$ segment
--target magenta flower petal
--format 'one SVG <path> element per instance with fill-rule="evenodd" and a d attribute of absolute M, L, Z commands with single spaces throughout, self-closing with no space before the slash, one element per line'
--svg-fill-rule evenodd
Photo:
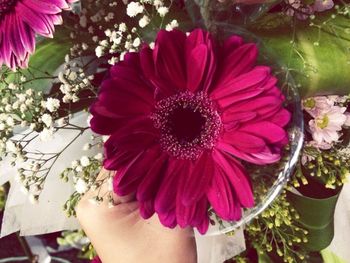
<path fill-rule="evenodd" d="M 279 152 L 277 153 L 272 152 L 267 146 L 263 150 L 263 154 L 256 154 L 244 152 L 241 151 L 235 147 L 227 143 L 220 141 L 219 141 L 217 145 L 217 148 L 238 158 L 246 161 L 252 163 L 260 165 L 269 164 L 274 163 L 280 160 L 281 157 Z"/>
<path fill-rule="evenodd" d="M 242 165 L 232 157 L 228 155 L 221 154 L 219 151 L 215 151 L 213 155 L 214 158 L 223 171 L 225 171 L 227 179 L 228 179 L 231 185 L 235 190 L 237 196 L 241 204 L 245 207 L 252 207 L 254 204 L 254 200 L 253 195 L 251 190 L 251 186 L 247 178 L 246 174 Z"/>
<path fill-rule="evenodd" d="M 177 224 L 176 217 L 175 213 L 171 212 L 166 213 L 158 214 L 159 219 L 162 224 L 167 227 L 171 228 L 175 228 Z"/>
<path fill-rule="evenodd" d="M 147 172 L 145 171 L 144 167 L 151 167 L 153 160 L 160 156 L 159 147 L 154 147 L 147 150 L 140 154 L 130 163 L 125 167 L 116 172 L 116 176 L 114 182 L 114 190 L 118 195 L 123 196 L 131 194 L 136 192 L 138 186 L 141 182 L 144 176 Z"/>
<path fill-rule="evenodd" d="M 276 113 L 270 120 L 272 122 L 280 126 L 281 127 L 285 127 L 289 122 L 291 118 L 291 113 L 285 109 L 282 109 Z"/>
<path fill-rule="evenodd" d="M 136 133 L 121 137 L 116 136 L 118 135 L 113 135 L 109 138 L 105 144 L 105 154 L 104 167 L 109 170 L 117 170 L 122 167 L 127 163 L 134 159 L 139 153 L 154 144 L 155 140 L 155 135 L 139 132 L 141 133 Z"/>
<path fill-rule="evenodd" d="M 244 44 L 235 49 L 231 54 L 227 54 L 223 62 L 223 66 L 220 75 L 218 85 L 223 85 L 229 81 L 233 78 L 241 74 L 246 73 L 251 70 L 252 70 L 256 63 L 256 59 L 258 54 L 258 50 L 255 44 L 250 43 L 248 44 Z"/>
<path fill-rule="evenodd" d="M 243 44 L 244 44 L 243 38 L 235 35 L 233 35 L 225 40 L 223 47 L 223 52 L 220 53 L 224 55 L 226 54 L 230 54 L 236 50 L 237 48 Z"/>
<path fill-rule="evenodd" d="M 217 87 L 212 91 L 211 97 L 216 100 L 220 103 L 219 99 L 229 95 L 234 92 L 239 92 L 251 87 L 259 84 L 263 81 L 270 77 L 270 69 L 267 67 L 258 66 L 254 68 L 254 69 L 235 78 L 230 78 L 227 82 L 219 83 Z"/>
<path fill-rule="evenodd" d="M 180 177 L 178 176 L 180 169 L 181 171 L 182 166 L 181 162 L 174 160 L 168 161 L 168 166 L 162 181 L 155 198 L 155 211 L 160 214 L 167 213 L 175 208 L 175 201 L 177 193 L 178 185 Z"/>
<path fill-rule="evenodd" d="M 35 44 L 35 33 L 46 37 L 52 37 L 54 32 L 54 26 L 62 23 L 61 11 L 69 8 L 68 2 L 69 3 L 76 1 L 68 0 L 55 0 L 51 1 L 47 0 L 3 0 L 0 9 L 0 67 L 3 63 L 14 70 L 16 67 L 25 68 L 28 64 L 29 55 L 34 52 Z"/>
<path fill-rule="evenodd" d="M 246 132 L 238 131 L 234 131 L 227 132 L 223 135 L 222 140 L 222 141 L 233 146 L 241 152 L 254 153 L 258 153 L 262 151 L 266 146 L 266 142 L 262 139 L 257 136 L 250 134 Z"/>
<path fill-rule="evenodd" d="M 186 36 L 183 32 L 179 31 L 168 32 L 163 30 L 159 32 L 157 38 L 154 49 L 153 56 L 155 64 L 157 76 L 162 79 L 168 81 L 167 85 L 173 85 L 178 90 L 183 90 L 186 86 L 186 77 L 185 68 L 183 67 L 185 60 L 182 50 L 184 49 L 185 44 Z M 170 68 L 169 65 L 173 65 Z"/>
<path fill-rule="evenodd" d="M 251 123 L 247 124 L 243 126 L 239 130 L 239 131 L 249 133 L 247 134 L 252 134 L 263 139 L 268 143 L 272 144 L 277 143 L 285 139 L 287 135 L 284 129 L 281 127 L 271 122 L 265 121 L 261 121 L 263 122 Z"/>
<path fill-rule="evenodd" d="M 213 176 L 215 163 L 213 161 L 210 153 L 204 153 L 198 161 L 194 164 L 194 168 L 188 175 L 185 185 L 185 190 L 182 195 L 182 203 L 187 206 L 192 204 L 200 199 L 205 193 L 208 188 Z M 207 176 L 203 176 L 203 174 L 207 174 Z"/>
<path fill-rule="evenodd" d="M 277 79 L 272 76 L 269 67 L 256 65 L 257 49 L 255 44 L 245 44 L 241 38 L 236 36 L 231 37 L 222 44 L 215 42 L 209 33 L 199 29 L 187 35 L 179 31 L 159 31 L 154 50 L 144 45 L 139 53 L 130 53 L 125 56 L 125 60 L 112 67 L 108 78 L 103 81 L 98 99 L 91 108 L 92 115 L 91 126 L 93 130 L 111 136 L 105 144 L 105 168 L 118 171 L 114 181 L 114 190 L 121 195 L 134 193 L 140 204 L 141 217 L 149 218 L 156 212 L 162 224 L 168 227 L 196 227 L 200 233 L 205 233 L 209 226 L 208 210 L 210 206 L 223 220 L 239 220 L 242 215 L 242 208 L 252 207 L 254 203 L 252 188 L 246 171 L 240 160 L 261 165 L 273 163 L 281 159 L 281 148 L 288 142 L 285 128 L 290 118 L 289 112 L 283 108 L 284 97 L 276 86 Z"/>
<path fill-rule="evenodd" d="M 140 184 L 137 190 L 137 194 L 136 198 L 140 201 L 145 202 L 149 200 L 154 200 L 156 196 L 161 183 L 162 183 L 164 167 L 168 164 L 166 158 L 167 160 L 167 157 L 164 153 L 162 156 L 155 161 Z M 166 170 L 169 174 L 170 169 Z M 165 180 L 163 180 L 163 183 L 165 183 Z"/>
<path fill-rule="evenodd" d="M 154 208 L 154 204 L 153 200 L 148 200 L 150 201 L 140 202 L 140 215 L 145 219 L 150 219 L 148 218 L 152 217 L 155 212 Z"/>
<path fill-rule="evenodd" d="M 209 218 L 210 217 L 207 216 L 203 217 L 203 221 L 197 226 L 198 232 L 203 235 L 208 231 L 209 225 Z"/>
<path fill-rule="evenodd" d="M 231 186 L 227 178 L 223 173 L 221 169 L 218 169 L 214 177 L 213 178 L 211 186 L 207 192 L 207 196 L 209 201 L 217 215 L 221 217 L 222 219 L 230 221 L 233 220 L 238 220 L 240 217 L 240 206 L 236 197 L 232 192 Z"/>
<path fill-rule="evenodd" d="M 215 72 L 216 65 L 215 60 L 216 62 L 215 56 L 213 50 L 213 42 L 211 37 L 209 33 L 198 29 L 190 33 L 186 40 L 186 49 L 187 71 L 187 89 L 194 92 L 200 89 L 207 91 L 212 81 L 211 81 Z"/>

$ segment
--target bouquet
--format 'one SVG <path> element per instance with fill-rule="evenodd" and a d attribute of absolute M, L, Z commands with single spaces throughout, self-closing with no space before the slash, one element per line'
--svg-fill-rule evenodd
<path fill-rule="evenodd" d="M 76 217 L 76 207 L 86 195 L 96 205 L 118 206 L 114 196 L 126 196 L 137 202 L 140 216 L 145 220 L 156 217 L 165 228 L 190 228 L 205 236 L 234 236 L 244 229 L 246 249 L 217 256 L 217 263 L 233 258 L 238 262 L 254 262 L 259 259 L 269 262 L 306 262 L 330 244 L 334 235 L 334 208 L 350 170 L 350 100 L 349 91 L 350 79 L 349 56 L 350 4 L 334 0 L 233 1 L 195 0 L 86 1 L 60 0 L 5 0 L 0 3 L 0 159 L 6 173 L 0 183 L 11 182 L 1 235 L 20 230 L 23 235 L 79 228 L 74 220 L 65 217 Z M 27 212 L 55 208 L 51 214 L 40 221 L 33 216 L 33 223 L 25 223 L 17 216 L 14 224 L 9 219 L 19 212 L 11 203 L 26 205 L 28 199 L 32 204 Z M 315 220 L 308 210 L 318 206 L 324 219 Z M 89 243 L 84 249 L 85 256 L 92 258 L 96 254 Z M 18 202 L 17 188 L 27 197 Z"/>

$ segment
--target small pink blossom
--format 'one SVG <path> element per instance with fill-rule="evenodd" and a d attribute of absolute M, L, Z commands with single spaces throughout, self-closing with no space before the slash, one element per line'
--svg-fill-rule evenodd
<path fill-rule="evenodd" d="M 316 97 L 310 98 L 303 100 L 303 109 L 310 114 L 314 118 L 319 115 L 323 112 L 328 111 L 332 106 L 333 108 L 334 104 L 336 101 L 334 97 L 335 96 L 330 97 L 324 96 L 318 96 Z"/>
<path fill-rule="evenodd" d="M 313 12 L 313 9 L 308 5 L 303 5 L 301 0 L 288 0 L 289 5 L 293 8 L 288 8 L 286 11 L 286 15 L 290 16 L 294 16 L 295 15 L 298 19 L 303 20 L 307 19 Z"/>
<path fill-rule="evenodd" d="M 339 131 L 341 131 L 343 126 L 347 120 L 345 113 L 346 107 L 333 106 L 327 110 L 323 111 L 313 119 L 309 121 L 309 124 L 312 135 L 314 141 L 320 144 L 325 142 L 330 144 L 338 141 L 340 136 Z"/>
<path fill-rule="evenodd" d="M 315 0 L 314 5 L 313 3 L 312 9 L 317 12 L 322 12 L 330 9 L 333 8 L 334 4 L 333 0 Z"/>

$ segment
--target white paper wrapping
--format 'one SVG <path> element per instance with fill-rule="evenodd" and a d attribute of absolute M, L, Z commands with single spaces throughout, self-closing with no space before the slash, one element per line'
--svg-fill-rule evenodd
<path fill-rule="evenodd" d="M 73 192 L 74 188 L 72 183 L 66 183 L 59 178 L 59 174 L 66 168 L 70 166 L 73 160 L 80 159 L 82 155 L 90 155 L 94 154 L 92 151 L 88 152 L 82 151 L 83 145 L 89 142 L 89 137 L 93 134 L 87 129 L 57 160 L 49 174 L 38 204 L 32 204 L 26 194 L 21 191 L 21 184 L 15 180 L 17 170 L 20 166 L 14 167 L 10 166 L 8 159 L 0 162 L 0 184 L 4 184 L 5 182 L 9 181 L 11 185 L 5 209 L 1 230 L 1 237 L 8 235 L 19 230 L 21 235 L 34 235 L 47 233 L 64 230 L 77 229 L 79 226 L 76 219 L 72 218 L 68 219 L 63 210 L 63 206 Z M 28 147 L 28 151 L 54 152 L 58 152 L 80 132 L 75 130 L 60 130 L 54 135 L 54 139 L 48 142 L 43 142 L 39 139 L 34 139 Z M 71 123 L 79 126 L 86 127 L 87 113 L 79 113 L 71 119 Z"/>
<path fill-rule="evenodd" d="M 233 236 L 222 235 L 202 236 L 196 230 L 196 243 L 197 247 L 198 263 L 221 263 L 241 253 L 246 249 L 243 228 L 238 228 Z M 211 228 L 216 228 L 212 226 Z"/>
<path fill-rule="evenodd" d="M 333 240 L 328 249 L 335 253 L 338 257 L 342 259 L 346 262 L 350 263 L 350 182 L 347 182 L 343 187 L 342 191 L 340 194 L 336 208 L 335 213 L 335 218 L 334 222 L 335 228 L 335 235 Z"/>

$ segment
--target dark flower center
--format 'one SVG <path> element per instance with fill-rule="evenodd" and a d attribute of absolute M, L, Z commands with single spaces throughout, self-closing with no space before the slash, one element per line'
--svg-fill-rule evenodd
<path fill-rule="evenodd" d="M 194 94 L 189 92 L 184 92 L 159 101 L 156 106 L 152 117 L 155 127 L 160 130 L 160 143 L 164 151 L 180 159 L 197 159 L 205 149 L 210 149 L 214 146 L 221 129 L 221 119 L 213 104 L 207 96 L 203 93 Z"/>
<path fill-rule="evenodd" d="M 19 0 L 0 0 L 0 21 L 1 19 L 5 14 L 11 12 L 14 7 L 18 1 Z"/>
<path fill-rule="evenodd" d="M 206 121 L 205 117 L 201 115 L 201 113 L 190 108 L 184 108 L 180 106 L 174 109 L 169 115 L 169 127 L 172 132 L 177 138 L 181 143 L 181 141 L 186 142 L 190 142 L 197 138 L 200 135 L 204 125 L 205 125 Z"/>

